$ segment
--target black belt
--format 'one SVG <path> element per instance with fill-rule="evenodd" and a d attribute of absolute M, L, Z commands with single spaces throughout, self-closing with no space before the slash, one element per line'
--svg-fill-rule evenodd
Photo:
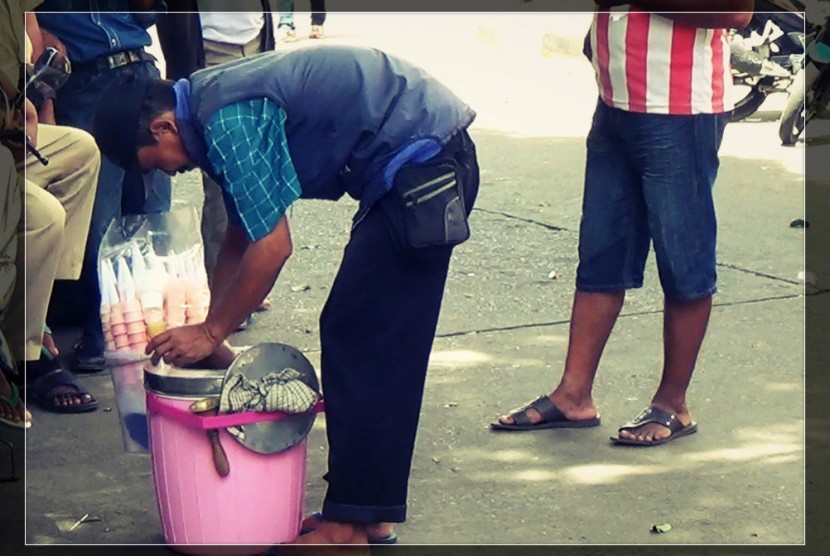
<path fill-rule="evenodd" d="M 75 65 L 79 69 L 86 69 L 94 67 L 98 69 L 114 69 L 135 63 L 152 59 L 152 57 L 145 52 L 143 48 L 126 50 L 108 56 L 104 56 L 85 62 Z"/>

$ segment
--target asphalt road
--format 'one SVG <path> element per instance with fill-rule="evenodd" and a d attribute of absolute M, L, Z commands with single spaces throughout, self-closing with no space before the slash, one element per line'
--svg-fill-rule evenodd
<path fill-rule="evenodd" d="M 805 234 L 824 237 L 827 223 L 813 218 L 807 231 L 789 226 L 804 215 L 804 143 L 790 149 L 778 145 L 775 117 L 783 99 L 772 97 L 754 119 L 727 127 L 715 193 L 719 220 L 719 294 L 688 400 L 701 432 L 657 449 L 622 449 L 608 445 L 608 437 L 646 405 L 657 383 L 661 359 L 661 294 L 652 260 L 642 289 L 631 292 L 603 359 L 594 393 L 604 421 L 597 429 L 510 434 L 491 433 L 487 424 L 499 414 L 552 389 L 563 367 L 573 286 L 585 151 L 584 140 L 597 96 L 592 71 L 576 50 L 588 23 L 585 15 L 517 16 L 417 16 L 392 21 L 369 15 L 330 14 L 326 41 L 371 44 L 406 55 L 449 84 L 479 113 L 471 133 L 478 147 L 482 176 L 481 194 L 471 220 L 473 237 L 455 251 L 431 363 L 410 487 L 409 520 L 398 529 L 402 544 L 798 544 L 805 540 L 805 292 L 824 303 L 828 272 L 813 268 L 814 284 L 803 283 Z M 147 457 L 123 452 L 114 403 L 111 379 L 105 374 L 82 379 L 102 401 L 102 409 L 88 415 L 58 416 L 35 410 L 35 426 L 27 435 L 27 541 L 33 543 L 144 544 L 162 541 Z M 295 251 L 272 293 L 273 309 L 255 316 L 254 326 L 232 339 L 239 346 L 272 340 L 296 345 L 319 367 L 318 317 L 345 243 L 354 202 L 300 201 L 289 214 Z M 309 439 L 306 510 L 318 510 L 325 490 L 325 419 L 319 417 Z M 198 204 L 201 198 L 197 176 L 178 178 L 175 197 Z M 664 522 L 673 525 L 668 533 L 654 534 L 649 529 Z M 101 519 L 70 528 L 86 513 Z M 823 479 L 810 490 L 827 492 Z M 826 421 L 811 422 L 818 434 Z M 301 36 L 305 17 L 297 14 Z M 822 141 L 807 148 L 827 149 Z"/>

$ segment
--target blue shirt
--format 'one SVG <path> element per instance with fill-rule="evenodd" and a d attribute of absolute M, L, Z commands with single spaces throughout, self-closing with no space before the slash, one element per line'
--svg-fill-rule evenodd
<path fill-rule="evenodd" d="M 39 25 L 59 38 L 65 44 L 71 63 L 80 64 L 122 51 L 142 48 L 151 44 L 151 38 L 147 30 L 154 22 L 153 12 L 127 13 L 128 7 L 126 0 L 46 0 L 37 8 L 37 17 Z M 106 13 L 109 10 L 122 11 L 126 13 Z M 92 12 L 90 13 L 65 13 L 67 12 Z"/>
<path fill-rule="evenodd" d="M 259 98 L 241 101 L 221 108 L 210 118 L 204 129 L 207 159 L 215 174 L 219 177 L 230 223 L 243 227 L 249 240 L 257 241 L 273 230 L 288 208 L 302 194 L 301 186 L 290 156 L 284 126 L 287 114 L 274 100 Z"/>

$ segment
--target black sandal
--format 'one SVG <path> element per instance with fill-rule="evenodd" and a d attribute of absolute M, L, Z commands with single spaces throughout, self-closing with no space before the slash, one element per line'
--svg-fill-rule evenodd
<path fill-rule="evenodd" d="M 541 396 L 523 407 L 511 411 L 508 415 L 514 419 L 514 424 L 505 424 L 498 421 L 490 424 L 491 429 L 509 431 L 526 431 L 556 428 L 584 428 L 598 426 L 601 422 L 599 414 L 593 419 L 573 420 L 568 418 L 550 399 L 546 394 Z M 528 409 L 534 409 L 539 412 L 542 418 L 539 422 L 532 424 L 526 413 Z"/>
<path fill-rule="evenodd" d="M 633 419 L 618 429 L 618 433 L 624 431 L 631 432 L 649 423 L 657 423 L 668 428 L 671 433 L 668 437 L 649 440 L 639 440 L 631 438 L 611 437 L 611 440 L 616 444 L 639 446 L 654 446 L 663 444 L 684 436 L 697 432 L 697 424 L 693 421 L 688 425 L 684 425 L 674 414 L 654 406 L 645 409 Z"/>
<path fill-rule="evenodd" d="M 77 381 L 74 375 L 67 371 L 58 367 L 44 373 L 36 377 L 27 377 L 27 389 L 29 400 L 46 410 L 58 413 L 77 413 L 93 411 L 98 407 L 99 403 L 94 397 L 88 401 L 77 404 L 63 405 L 56 403 L 55 398 L 62 396 L 75 396 L 82 399 L 85 395 L 90 395 L 89 391 Z M 66 392 L 59 394 L 51 394 L 52 391 L 61 386 L 67 386 L 73 388 L 76 392 Z"/>

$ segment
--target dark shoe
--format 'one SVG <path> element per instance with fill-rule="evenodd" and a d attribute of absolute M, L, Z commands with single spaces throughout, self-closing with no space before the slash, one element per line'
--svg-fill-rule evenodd
<path fill-rule="evenodd" d="M 514 420 L 514 424 L 505 424 L 498 421 L 490 424 L 491 429 L 509 431 L 525 431 L 555 428 L 584 428 L 598 426 L 601 421 L 599 415 L 593 419 L 581 420 L 572 420 L 566 417 L 562 412 L 550 399 L 547 395 L 541 395 L 540 397 L 523 407 L 512 411 L 508 414 Z M 527 415 L 527 409 L 534 409 L 540 413 L 542 418 L 538 423 L 532 423 Z"/>
<path fill-rule="evenodd" d="M 102 351 L 89 348 L 82 342 L 74 347 L 73 352 L 72 359 L 70 367 L 74 373 L 85 374 L 99 373 L 105 370 L 106 366 L 106 360 Z"/>
<path fill-rule="evenodd" d="M 668 428 L 672 432 L 668 437 L 657 439 L 640 441 L 640 440 L 618 437 L 611 437 L 611 440 L 616 444 L 640 446 L 654 446 L 666 443 L 681 437 L 697 432 L 697 424 L 693 421 L 688 425 L 684 425 L 674 414 L 651 405 L 651 407 L 645 409 L 631 421 L 619 428 L 618 431 L 632 431 L 649 423 L 657 423 Z"/>

